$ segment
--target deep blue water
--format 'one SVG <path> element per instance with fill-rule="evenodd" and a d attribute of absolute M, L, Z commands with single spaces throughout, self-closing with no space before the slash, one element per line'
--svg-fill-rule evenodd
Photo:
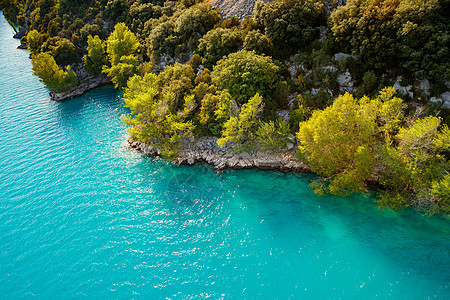
<path fill-rule="evenodd" d="M 209 166 L 179 167 L 158 159 L 148 158 L 126 147 L 126 130 L 118 118 L 125 113 L 120 93 L 109 87 L 101 88 L 78 98 L 62 103 L 49 101 L 47 90 L 32 73 L 27 51 L 15 49 L 20 42 L 11 38 L 13 32 L 1 15 L 0 27 L 0 297 L 4 299 L 34 296 L 41 299 L 68 298 L 165 298 L 188 299 L 196 298 L 253 299 L 361 299 L 382 298 L 405 299 L 450 298 L 450 221 L 440 216 L 429 218 L 410 210 L 399 212 L 377 210 L 373 197 L 359 195 L 347 198 L 315 196 L 307 185 L 312 176 L 253 170 L 227 171 L 218 175 Z"/>

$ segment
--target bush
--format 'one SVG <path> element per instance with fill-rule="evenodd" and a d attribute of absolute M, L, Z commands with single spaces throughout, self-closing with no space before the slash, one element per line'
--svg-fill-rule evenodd
<path fill-rule="evenodd" d="M 106 45 L 100 40 L 99 36 L 92 37 L 90 34 L 87 41 L 88 46 L 87 48 L 88 54 L 84 56 L 84 65 L 87 71 L 92 74 L 101 74 L 103 66 L 107 65 L 108 62 L 106 56 Z"/>
<path fill-rule="evenodd" d="M 275 153 L 275 152 L 286 148 L 287 144 L 289 140 L 290 129 L 289 124 L 287 121 L 280 119 L 276 119 L 276 121 L 260 122 L 259 127 L 256 132 L 256 137 L 261 146 L 261 149 L 270 151 Z"/>
<path fill-rule="evenodd" d="M 225 29 L 220 27 L 215 29 L 210 30 L 204 37 L 199 40 L 199 45 L 196 51 L 202 56 L 204 56 L 203 63 L 207 68 L 211 68 L 216 62 L 229 54 L 238 50 L 240 45 L 242 42 L 241 37 L 238 31 L 233 29 Z"/>
<path fill-rule="evenodd" d="M 407 0 L 389 1 L 367 0 L 359 1 L 349 0 L 346 6 L 339 6 L 331 15 L 331 29 L 342 50 L 361 56 L 360 67 L 365 71 L 374 71 L 378 76 L 393 68 L 400 68 L 403 74 L 409 74 L 414 78 L 426 78 L 441 81 L 445 78 L 450 78 L 449 44 L 448 25 L 448 1 L 413 1 Z"/>
<path fill-rule="evenodd" d="M 311 42 L 319 37 L 319 30 L 315 28 L 321 25 L 326 25 L 326 13 L 325 6 L 320 1 L 298 0 L 282 0 L 278 1 L 270 2 L 264 4 L 261 0 L 255 4 L 254 13 L 254 17 L 261 30 L 263 30 L 265 35 L 272 41 L 279 53 L 288 54 L 294 53 L 301 49 L 305 49 Z"/>
<path fill-rule="evenodd" d="M 262 110 L 263 102 L 262 104 L 263 98 L 258 94 L 249 99 L 248 102 L 242 105 L 241 110 L 238 116 L 232 117 L 223 125 L 222 137 L 217 140 L 217 144 L 221 147 L 228 145 L 232 148 L 233 151 L 249 151 L 253 150 L 255 145 L 254 134 L 257 128 L 259 114 Z"/>
<path fill-rule="evenodd" d="M 258 92 L 262 97 L 267 97 L 271 96 L 278 82 L 277 73 L 279 69 L 272 61 L 271 57 L 262 56 L 250 51 L 242 50 L 231 54 L 218 62 L 212 74 L 212 81 L 221 89 L 227 89 L 235 101 L 239 103 L 243 103 Z"/>
<path fill-rule="evenodd" d="M 272 53 L 273 45 L 269 38 L 258 30 L 253 30 L 248 32 L 245 38 L 243 46 L 244 49 L 250 51 L 256 51 L 254 52 L 258 54 L 262 54 L 271 55 Z"/>

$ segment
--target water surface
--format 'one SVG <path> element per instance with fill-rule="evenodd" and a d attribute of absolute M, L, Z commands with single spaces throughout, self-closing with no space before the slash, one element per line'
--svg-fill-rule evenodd
<path fill-rule="evenodd" d="M 50 102 L 47 91 L 32 73 L 27 51 L 15 49 L 20 42 L 11 38 L 13 32 L 1 15 L 0 29 L 0 295 L 6 299 L 33 296 L 42 299 L 83 297 L 92 298 L 157 298 L 292 299 L 352 299 L 390 298 L 405 299 L 450 298 L 449 220 L 439 216 L 430 218 L 409 210 L 401 212 L 378 211 L 371 196 L 358 195 L 348 198 L 315 196 L 307 186 L 312 175 L 291 174 L 253 170 L 227 171 L 218 175 L 209 166 L 179 167 L 158 159 L 149 158 L 125 147 L 126 130 L 119 119 L 125 113 L 120 93 L 109 87 L 101 88 L 78 98 L 62 103 Z"/>

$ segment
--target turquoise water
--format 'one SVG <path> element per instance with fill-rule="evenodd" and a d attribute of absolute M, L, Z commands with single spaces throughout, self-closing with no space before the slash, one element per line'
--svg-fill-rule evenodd
<path fill-rule="evenodd" d="M 62 103 L 49 101 L 47 90 L 32 73 L 28 52 L 15 49 L 19 41 L 11 39 L 12 31 L 1 16 L 0 24 L 0 295 L 2 299 L 36 296 L 40 299 L 69 298 L 163 298 L 186 299 L 198 298 L 251 299 L 363 299 L 380 298 L 409 299 L 450 298 L 450 221 L 442 217 L 428 218 L 412 211 L 395 212 L 378 211 L 372 197 L 356 196 L 348 198 L 315 196 L 307 186 L 311 176 L 254 170 L 228 171 L 217 175 L 209 166 L 180 167 L 160 160 L 146 157 L 125 147 L 126 132 L 118 117 L 128 112 L 122 106 L 121 94 L 108 87 L 99 89 L 79 98 Z"/>

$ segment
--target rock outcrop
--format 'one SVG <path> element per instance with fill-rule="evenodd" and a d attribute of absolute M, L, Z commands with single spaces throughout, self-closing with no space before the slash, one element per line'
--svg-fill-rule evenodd
<path fill-rule="evenodd" d="M 67 92 L 50 92 L 50 98 L 55 101 L 63 101 L 72 98 L 80 96 L 89 91 L 95 88 L 112 83 L 111 82 L 110 78 L 103 75 L 98 76 L 92 77 L 84 79 L 79 85 L 73 88 Z"/>
<path fill-rule="evenodd" d="M 235 16 L 237 16 L 239 20 L 243 20 L 246 17 L 253 16 L 253 9 L 255 4 L 257 0 L 212 0 L 209 2 L 213 8 L 218 10 L 223 17 L 228 18 Z M 262 0 L 265 2 L 269 2 L 269 0 Z"/>
<path fill-rule="evenodd" d="M 296 147 L 287 147 L 291 150 L 287 149 L 276 153 L 272 153 L 260 150 L 249 152 L 241 152 L 233 153 L 231 149 L 226 147 L 222 148 L 217 145 L 217 138 L 213 137 L 203 137 L 195 139 L 187 140 L 183 143 L 176 159 L 174 159 L 174 163 L 184 165 L 192 165 L 198 162 L 205 162 L 213 166 L 215 170 L 220 171 L 229 168 L 239 169 L 248 168 L 273 169 L 279 170 L 285 172 L 291 171 L 306 172 L 310 172 L 310 168 L 305 164 L 298 161 L 295 157 Z M 160 154 L 151 145 L 143 143 L 138 142 L 130 142 L 130 146 L 142 152 L 147 155 L 155 156 Z"/>

